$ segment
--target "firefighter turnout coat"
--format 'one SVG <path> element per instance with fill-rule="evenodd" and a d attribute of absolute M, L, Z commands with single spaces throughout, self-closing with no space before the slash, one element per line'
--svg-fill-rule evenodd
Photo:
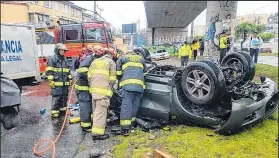
<path fill-rule="evenodd" d="M 50 57 L 48 61 L 46 71 L 46 75 L 50 83 L 51 87 L 51 95 L 56 96 L 68 96 L 68 89 L 72 80 L 72 75 L 71 77 L 70 69 L 64 56 L 61 56 L 57 54 L 54 54 L 56 55 Z"/>
<path fill-rule="evenodd" d="M 144 80 L 144 74 L 145 76 L 147 70 L 144 59 L 143 58 L 141 55 L 137 55 L 136 53 L 131 51 L 132 52 L 128 52 L 120 57 L 117 61 L 116 64 L 117 75 L 122 77 L 121 78 L 119 83 L 119 87 L 125 90 L 129 91 L 144 92 L 145 87 Z"/>
<path fill-rule="evenodd" d="M 106 54 L 106 55 L 94 60 L 89 68 L 88 73 L 88 79 L 90 83 L 90 88 L 89 90 L 92 95 L 93 99 L 102 99 L 107 97 L 111 98 L 113 93 L 112 90 L 112 85 L 115 83 L 116 79 L 116 67 L 115 62 L 111 59 L 110 55 Z"/>
<path fill-rule="evenodd" d="M 78 80 L 76 82 L 74 86 L 75 86 L 78 102 L 80 106 L 80 111 L 81 127 L 84 128 L 91 127 L 91 116 L 90 118 L 92 111 L 92 97 L 90 93 L 89 92 L 89 84 L 87 75 L 89 67 L 95 58 L 93 54 L 90 54 L 82 60 L 81 61 L 77 70 L 77 76 Z"/>

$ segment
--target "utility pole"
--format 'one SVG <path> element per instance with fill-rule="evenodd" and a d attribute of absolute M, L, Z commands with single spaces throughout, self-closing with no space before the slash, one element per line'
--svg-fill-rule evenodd
<path fill-rule="evenodd" d="M 105 10 L 101 8 L 99 8 L 98 4 L 97 7 L 99 9 L 100 15 L 101 17 L 101 12 Z"/>
<path fill-rule="evenodd" d="M 133 31 L 134 27 L 133 29 L 134 23 L 132 23 L 131 35 L 130 39 L 131 37 L 130 44 L 130 49 L 133 49 Z"/>
<path fill-rule="evenodd" d="M 96 9 L 97 5 L 96 7 L 96 1 L 94 1 L 94 20 L 96 20 L 97 13 L 96 15 L 97 11 L 96 13 Z"/>

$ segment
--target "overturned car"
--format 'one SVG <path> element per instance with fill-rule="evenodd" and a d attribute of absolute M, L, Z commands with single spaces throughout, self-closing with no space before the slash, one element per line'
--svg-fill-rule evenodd
<path fill-rule="evenodd" d="M 141 53 L 146 60 L 149 69 L 148 73 L 145 77 L 145 81 L 146 87 L 137 118 L 151 118 L 160 120 L 164 120 L 170 123 L 192 124 L 211 127 L 217 132 L 221 134 L 233 134 L 240 131 L 245 128 L 257 123 L 272 115 L 276 110 L 278 106 L 278 91 L 276 83 L 268 78 L 261 77 L 261 83 L 254 83 L 252 80 L 255 74 L 255 65 L 250 56 L 244 52 L 236 52 L 226 55 L 218 67 L 214 62 L 208 61 L 193 62 L 186 67 L 177 67 L 169 65 L 159 66 L 151 62 L 150 53 L 145 49 L 136 49 L 135 51 Z M 119 115 L 121 102 L 121 98 L 116 90 L 111 101 L 112 108 L 118 116 Z"/>

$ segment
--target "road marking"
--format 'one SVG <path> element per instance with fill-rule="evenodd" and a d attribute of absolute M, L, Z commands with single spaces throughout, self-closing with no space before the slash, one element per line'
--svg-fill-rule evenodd
<path fill-rule="evenodd" d="M 22 96 L 24 96 L 37 91 L 36 89 L 35 91 L 33 91 L 22 93 Z"/>

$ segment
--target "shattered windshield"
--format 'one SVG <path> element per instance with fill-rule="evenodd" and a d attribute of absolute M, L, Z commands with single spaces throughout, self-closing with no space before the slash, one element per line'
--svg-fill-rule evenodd
<path fill-rule="evenodd" d="M 103 29 L 101 28 L 92 28 L 90 29 L 86 29 L 85 32 L 85 36 L 87 40 L 93 40 L 98 42 L 102 42 L 104 39 Z"/>

